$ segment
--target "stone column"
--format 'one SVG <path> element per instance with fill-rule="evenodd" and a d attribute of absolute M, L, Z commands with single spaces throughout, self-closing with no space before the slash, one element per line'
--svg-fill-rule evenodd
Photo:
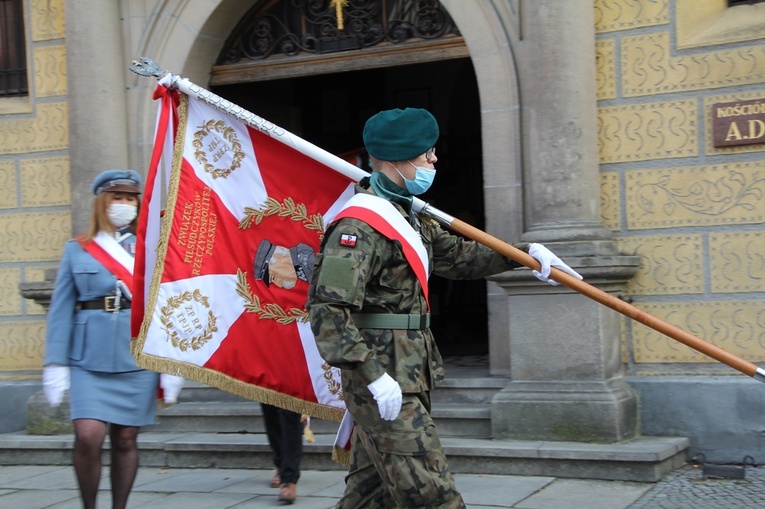
<path fill-rule="evenodd" d="M 584 280 L 609 292 L 618 293 L 637 270 L 639 257 L 620 256 L 610 233 L 600 225 L 594 18 L 591 0 L 537 0 L 523 3 L 522 40 L 518 47 L 523 105 L 524 166 L 526 230 L 521 239 L 545 244 L 584 276 Z M 639 420 L 635 392 L 623 379 L 620 342 L 620 314 L 565 287 L 553 287 L 534 279 L 529 271 L 517 270 L 494 278 L 508 295 L 510 368 L 511 384 L 493 398 L 492 421 L 494 438 L 591 442 L 616 442 L 636 437 Z"/>
<path fill-rule="evenodd" d="M 598 241 L 609 238 L 610 234 L 600 224 L 599 199 L 594 12 L 591 0 L 537 0 L 524 3 L 523 32 L 524 46 L 521 80 L 524 113 L 523 124 L 525 154 L 526 232 L 523 239 L 532 242 L 587 240 Z"/>
<path fill-rule="evenodd" d="M 89 186 L 94 176 L 105 169 L 126 169 L 128 164 L 126 108 L 126 86 L 119 6 L 120 2 L 99 0 L 66 0 L 67 46 L 67 66 L 70 142 L 72 231 L 75 235 L 84 232 L 89 224 L 92 205 L 92 194 Z"/>
<path fill-rule="evenodd" d="M 540 282 L 526 271 L 519 270 L 503 274 L 495 279 L 508 295 L 510 360 L 511 383 L 493 398 L 492 405 L 492 429 L 494 438 L 501 439 L 569 441 L 582 442 L 619 442 L 637 436 L 639 423 L 636 394 L 623 378 L 620 338 L 620 314 L 563 286 L 553 286 Z M 618 293 L 637 270 L 639 257 L 615 256 L 573 257 L 565 259 L 590 283 L 609 293 Z"/>

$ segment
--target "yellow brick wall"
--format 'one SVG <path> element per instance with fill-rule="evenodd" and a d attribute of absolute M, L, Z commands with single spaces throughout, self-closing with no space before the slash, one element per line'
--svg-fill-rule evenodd
<path fill-rule="evenodd" d="M 712 104 L 765 98 L 765 40 L 757 27 L 765 23 L 765 4 L 728 8 L 726 0 L 595 0 L 599 159 L 601 176 L 601 212 L 603 224 L 616 234 L 621 252 L 642 256 L 642 266 L 624 291 L 636 306 L 730 352 L 753 362 L 765 361 L 765 186 L 765 144 L 713 147 Z M 723 365 L 639 323 L 623 319 L 623 357 L 631 374 L 687 373 L 733 373 Z"/>
<path fill-rule="evenodd" d="M 20 295 L 19 284 L 44 281 L 46 270 L 56 267 L 65 241 L 71 237 L 69 147 L 64 0 L 25 0 L 25 12 L 29 94 L 26 98 L 0 98 L 0 380 L 16 380 L 39 376 L 44 346 L 45 328 L 45 313 L 42 307 Z"/>

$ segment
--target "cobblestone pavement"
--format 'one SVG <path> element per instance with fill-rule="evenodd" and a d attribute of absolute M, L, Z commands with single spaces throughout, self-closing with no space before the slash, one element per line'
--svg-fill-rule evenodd
<path fill-rule="evenodd" d="M 687 465 L 669 474 L 627 509 L 761 509 L 765 507 L 765 466 L 757 468 L 746 466 L 744 479 L 729 479 L 703 478 L 702 468 L 691 465 Z"/>

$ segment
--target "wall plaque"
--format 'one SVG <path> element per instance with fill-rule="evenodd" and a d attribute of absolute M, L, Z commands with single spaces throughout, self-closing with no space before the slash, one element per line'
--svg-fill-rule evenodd
<path fill-rule="evenodd" d="M 765 99 L 752 100 L 723 103 L 717 103 L 712 106 L 712 118 L 714 146 L 718 147 L 727 146 L 765 143 Z"/>

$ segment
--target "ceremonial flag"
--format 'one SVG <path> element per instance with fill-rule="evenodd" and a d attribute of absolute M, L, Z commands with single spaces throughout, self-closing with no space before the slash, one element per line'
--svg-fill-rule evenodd
<path fill-rule="evenodd" d="M 180 99 L 179 92 L 167 89 L 167 81 L 156 88 L 153 98 L 159 102 L 155 131 L 155 141 L 144 189 L 144 194 L 138 221 L 133 281 L 133 293 L 131 315 L 131 337 L 136 338 L 139 334 L 144 317 L 145 307 L 156 261 L 156 254 L 160 233 L 160 221 L 164 204 L 162 190 L 167 190 L 172 169 L 174 141 L 178 118 L 177 109 Z"/>
<path fill-rule="evenodd" d="M 328 366 L 318 353 L 305 309 L 308 288 L 324 228 L 353 194 L 354 180 L 280 140 L 281 129 L 266 122 L 255 128 L 193 96 L 174 89 L 171 94 L 162 80 L 154 97 L 162 98 L 155 146 L 139 223 L 139 251 L 136 262 L 136 280 L 143 278 L 134 291 L 144 297 L 143 303 L 134 300 L 135 334 L 133 349 L 139 367 L 182 376 L 252 399 L 323 419 L 340 421 L 344 410 L 339 369 Z M 175 140 L 171 174 L 165 179 L 159 161 L 173 132 Z M 162 215 L 160 189 L 167 184 L 166 204 Z"/>

